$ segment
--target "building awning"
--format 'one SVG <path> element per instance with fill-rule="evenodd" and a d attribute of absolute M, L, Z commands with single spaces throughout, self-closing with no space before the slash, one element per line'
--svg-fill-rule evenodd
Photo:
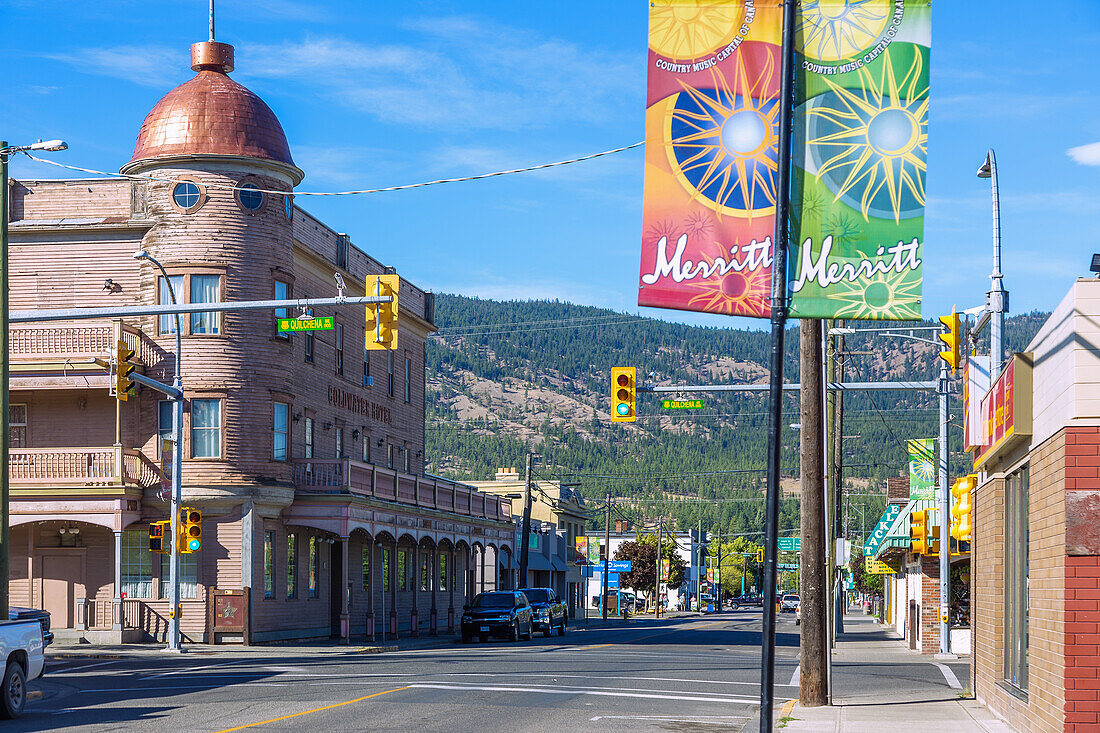
<path fill-rule="evenodd" d="M 895 554 L 899 550 L 907 552 L 911 546 L 910 525 L 909 519 L 912 512 L 927 509 L 933 509 L 938 507 L 938 502 L 926 500 L 917 501 L 910 500 L 894 520 L 886 536 L 875 553 L 873 559 L 879 560 L 882 556 Z"/>
<path fill-rule="evenodd" d="M 535 571 L 550 571 L 553 569 L 549 558 L 538 552 L 529 552 L 528 561 L 528 570 Z M 518 568 L 520 560 L 520 553 L 517 551 L 515 555 L 514 562 L 515 567 Z"/>
<path fill-rule="evenodd" d="M 552 571 L 557 572 L 563 572 L 567 570 L 567 567 L 565 563 L 561 558 L 555 556 L 551 558 Z"/>

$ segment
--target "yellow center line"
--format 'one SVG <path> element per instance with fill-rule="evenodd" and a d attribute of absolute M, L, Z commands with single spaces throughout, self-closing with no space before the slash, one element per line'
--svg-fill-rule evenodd
<path fill-rule="evenodd" d="M 267 724 L 290 719 L 359 702 L 372 698 L 404 690 L 410 689 L 410 686 L 403 687 L 376 693 L 347 701 L 333 704 L 305 711 L 258 722 L 248 724 L 218 731 L 218 733 L 229 733 Z"/>

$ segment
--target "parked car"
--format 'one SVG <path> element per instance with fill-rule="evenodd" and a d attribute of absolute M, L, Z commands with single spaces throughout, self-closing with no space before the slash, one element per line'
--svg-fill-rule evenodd
<path fill-rule="evenodd" d="M 801 604 L 799 600 L 795 608 L 795 621 L 796 625 L 800 625 L 801 619 Z"/>
<path fill-rule="evenodd" d="M 491 636 L 504 637 L 514 641 L 523 638 L 528 640 L 532 639 L 533 616 L 531 606 L 526 596 L 522 592 L 512 591 L 494 591 L 477 594 L 470 605 L 464 605 L 461 623 L 461 634 L 463 642 L 468 643 L 474 635 L 484 642 Z"/>
<path fill-rule="evenodd" d="M 785 594 L 780 601 L 780 611 L 786 613 L 794 613 L 796 608 L 799 604 L 800 598 L 798 594 Z"/>
<path fill-rule="evenodd" d="M 534 629 L 542 631 L 547 638 L 556 630 L 559 636 L 564 636 L 566 632 L 567 618 L 567 607 L 551 588 L 525 588 L 520 590 L 526 597 L 531 605 L 533 617 L 532 624 Z"/>
<path fill-rule="evenodd" d="M 748 594 L 743 596 L 738 596 L 731 598 L 728 604 L 731 610 L 737 610 L 743 606 L 750 606 L 763 607 L 764 603 L 763 597 L 755 595 Z"/>
<path fill-rule="evenodd" d="M 27 699 L 26 683 L 41 676 L 44 671 L 44 640 L 41 622 L 36 618 L 0 622 L 0 654 L 6 662 L 2 680 L 0 684 L 0 716 L 10 719 L 19 717 L 22 713 Z"/>
<path fill-rule="evenodd" d="M 51 620 L 50 613 L 44 610 L 31 608 L 19 607 L 9 607 L 9 620 L 24 620 L 35 619 L 39 621 L 42 628 L 44 646 L 49 646 L 54 639 L 54 635 L 51 631 Z"/>

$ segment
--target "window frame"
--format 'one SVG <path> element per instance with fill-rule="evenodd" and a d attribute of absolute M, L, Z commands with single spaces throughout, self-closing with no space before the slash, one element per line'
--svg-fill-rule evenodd
<path fill-rule="evenodd" d="M 201 209 L 208 199 L 206 186 L 204 185 L 196 178 L 188 176 L 181 176 L 173 179 L 173 183 L 169 195 L 169 200 L 172 206 L 179 212 L 185 214 L 192 214 Z M 176 200 L 176 189 L 182 184 L 191 184 L 197 187 L 198 198 L 197 203 L 189 207 L 181 206 Z"/>
<path fill-rule="evenodd" d="M 371 350 L 367 349 L 364 349 L 364 358 L 363 365 L 364 363 L 363 378 L 363 387 L 368 389 L 373 386 L 373 382 L 371 373 L 370 358 Z"/>
<path fill-rule="evenodd" d="M 223 458 L 224 454 L 223 438 L 224 434 L 224 418 L 223 399 L 219 397 L 197 397 L 189 400 L 190 406 L 189 442 L 190 440 L 189 458 L 200 460 L 215 460 Z M 195 402 L 216 403 L 217 407 L 217 425 L 213 427 L 208 426 L 196 427 L 195 422 Z M 216 431 L 216 439 L 217 451 L 216 455 L 196 455 L 196 444 L 195 435 L 197 430 Z"/>
<path fill-rule="evenodd" d="M 128 598 L 153 599 L 153 577 L 152 554 L 149 550 L 147 529 L 133 528 L 122 531 L 120 564 L 121 576 L 121 592 Z"/>
<path fill-rule="evenodd" d="M 408 564 L 409 554 L 408 550 L 402 549 L 398 549 L 396 566 L 397 586 L 397 591 L 408 591 Z"/>
<path fill-rule="evenodd" d="M 310 459 L 315 458 L 315 422 L 313 416 L 305 416 L 303 430 L 303 458 Z"/>
<path fill-rule="evenodd" d="M 184 269 L 168 268 L 168 279 L 181 279 L 181 285 L 175 294 L 177 305 L 192 304 L 192 277 L 214 277 L 218 279 L 216 291 L 216 300 L 207 302 L 216 303 L 225 303 L 226 273 L 222 268 L 193 267 Z M 225 324 L 220 311 L 204 311 L 200 312 L 180 314 L 181 336 L 192 338 L 224 338 L 226 334 Z M 175 314 L 166 314 L 156 317 L 156 336 L 174 336 Z M 163 274 L 156 277 L 156 302 L 160 305 L 171 305 L 172 298 Z M 214 330 L 210 332 L 195 332 L 195 317 L 202 317 L 207 315 L 211 316 Z"/>
<path fill-rule="evenodd" d="M 276 550 L 275 543 L 275 531 L 271 529 L 264 529 L 263 560 L 263 599 L 274 599 L 276 595 L 275 586 L 275 554 Z"/>
<path fill-rule="evenodd" d="M 381 548 L 382 558 L 383 592 L 391 592 L 393 586 L 392 582 L 393 568 L 392 552 L 386 547 Z"/>
<path fill-rule="evenodd" d="M 395 394 L 395 362 L 394 353 L 391 349 L 386 352 L 388 357 L 387 362 L 388 395 L 392 399 Z"/>
<path fill-rule="evenodd" d="M 1030 637 L 1029 632 L 1029 540 L 1030 476 L 1029 465 L 1025 464 L 1007 475 L 1004 481 L 1004 512 L 1003 555 L 1004 559 L 1003 670 L 1002 678 L 1005 684 L 1026 694 L 1029 682 L 1028 670 Z"/>
<path fill-rule="evenodd" d="M 273 403 L 273 422 L 272 429 L 273 445 L 272 460 L 288 463 L 290 455 L 290 415 L 291 409 L 290 404 L 276 399 Z M 278 418 L 281 407 L 283 412 L 283 431 L 278 430 Z M 279 457 L 279 438 L 282 434 L 282 458 Z"/>
<path fill-rule="evenodd" d="M 298 545 L 297 541 L 298 535 L 296 532 L 287 532 L 287 600 L 298 599 Z"/>
<path fill-rule="evenodd" d="M 404 387 L 404 402 L 411 405 L 412 389 L 411 379 L 412 369 L 412 361 L 409 352 L 405 351 L 404 356 L 405 384 Z"/>
<path fill-rule="evenodd" d="M 9 448 L 29 448 L 29 403 L 23 402 L 14 402 L 9 404 Z M 23 445 L 17 446 L 13 436 L 13 429 L 23 427 Z M 19 407 L 23 408 L 23 422 L 17 422 L 12 419 L 12 410 Z"/>
<path fill-rule="evenodd" d="M 198 556 L 194 553 L 180 553 L 180 598 L 186 600 L 199 598 L 199 567 Z M 161 554 L 158 583 L 159 587 L 157 595 L 160 600 L 165 600 L 169 599 L 170 581 L 170 554 Z"/>
<path fill-rule="evenodd" d="M 344 371 L 344 330 L 343 323 L 337 320 L 334 325 L 334 364 L 335 374 L 339 376 L 343 375 Z"/>
<path fill-rule="evenodd" d="M 265 210 L 268 204 L 268 195 L 263 192 L 264 187 L 259 179 L 253 176 L 247 176 L 237 181 L 233 189 L 234 199 L 238 207 L 242 212 L 251 216 L 257 216 L 262 214 Z M 251 190 L 256 189 L 261 197 L 259 205 L 254 209 L 247 207 L 243 202 L 241 196 L 242 190 Z"/>
<path fill-rule="evenodd" d="M 289 300 L 293 298 L 293 284 L 286 280 L 277 277 L 273 279 L 272 296 L 274 300 Z M 289 342 L 292 334 L 289 332 L 280 332 L 278 329 L 278 321 L 290 317 L 288 308 L 278 308 L 274 310 L 274 323 L 275 337 L 283 340 Z M 280 296 L 280 285 L 285 289 L 284 295 Z"/>
<path fill-rule="evenodd" d="M 334 428 L 334 457 L 341 460 L 344 456 L 344 442 L 343 437 L 344 433 L 344 429 L 342 425 L 336 425 Z"/>
<path fill-rule="evenodd" d="M 315 535 L 310 535 L 308 543 L 309 558 L 308 598 L 312 600 L 320 599 L 320 543 L 319 538 Z"/>
<path fill-rule="evenodd" d="M 370 591 L 370 582 L 371 562 L 372 558 L 371 555 L 373 544 L 367 541 L 362 547 L 361 552 L 361 568 L 362 576 L 361 591 Z"/>

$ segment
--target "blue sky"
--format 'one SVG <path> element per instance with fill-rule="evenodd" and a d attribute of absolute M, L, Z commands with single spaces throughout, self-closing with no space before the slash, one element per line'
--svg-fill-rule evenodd
<path fill-rule="evenodd" d="M 413 1 L 393 2 L 218 1 L 218 40 L 236 45 L 237 80 L 261 96 L 280 118 L 305 179 L 299 191 L 371 188 L 536 164 L 628 145 L 643 139 L 647 2 L 604 0 L 598 3 Z M 991 255 L 989 185 L 973 175 L 989 146 L 996 148 L 1001 182 L 1004 272 L 1013 312 L 1053 308 L 1100 247 L 1094 232 L 1100 213 L 1100 99 L 1091 69 L 1100 39 L 1100 3 L 1090 0 L 969 2 L 945 0 L 934 5 L 925 252 L 925 317 L 980 304 L 988 287 Z M 554 298 L 698 324 L 739 328 L 764 326 L 758 321 L 636 307 L 641 222 L 643 153 L 637 149 L 582 164 L 476 182 L 357 197 L 298 199 L 300 204 L 423 288 L 494 298 Z M 114 172 L 129 159 L 141 120 L 163 94 L 190 78 L 188 44 L 206 38 L 206 2 L 0 0 L 0 17 L 8 31 L 0 56 L 9 74 L 0 104 L 0 136 L 14 143 L 64 137 L 71 149 L 50 155 L 70 164 Z M 15 158 L 13 177 L 63 177 L 61 170 Z"/>

